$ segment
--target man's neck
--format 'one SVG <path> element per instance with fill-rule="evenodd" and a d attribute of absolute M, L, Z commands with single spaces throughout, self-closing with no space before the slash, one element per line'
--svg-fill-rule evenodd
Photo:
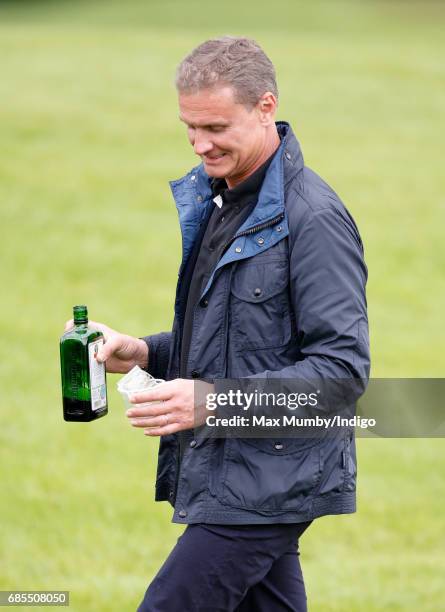
<path fill-rule="evenodd" d="M 248 178 L 252 174 L 277 150 L 280 144 L 280 139 L 275 125 L 274 124 L 270 137 L 266 142 L 266 145 L 258 159 L 255 162 L 246 172 L 241 175 L 234 177 L 228 177 L 225 179 L 229 189 L 232 189 Z"/>

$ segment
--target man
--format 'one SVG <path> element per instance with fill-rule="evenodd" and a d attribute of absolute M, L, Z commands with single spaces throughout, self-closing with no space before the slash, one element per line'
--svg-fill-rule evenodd
<path fill-rule="evenodd" d="M 106 361 L 108 372 L 126 372 L 137 363 L 156 377 L 169 380 L 156 390 L 134 397 L 135 407 L 127 413 L 133 426 L 142 428 L 146 435 L 161 436 L 155 500 L 168 500 L 174 507 L 173 521 L 189 525 L 147 591 L 140 612 L 247 612 L 306 611 L 306 597 L 298 556 L 298 539 L 314 518 L 324 515 L 355 512 L 356 450 L 352 431 L 317 439 L 204 439 L 194 433 L 194 378 L 215 381 L 227 378 L 258 377 L 264 379 L 367 379 L 369 372 L 368 335 L 365 290 L 367 276 L 360 237 L 354 222 L 332 189 L 305 166 L 298 142 L 288 124 L 275 122 L 278 94 L 273 65 L 254 40 L 226 37 L 203 43 L 179 64 L 176 83 L 179 96 L 180 120 L 186 124 L 189 141 L 202 163 L 171 186 L 179 214 L 183 240 L 183 258 L 179 274 L 173 331 L 136 340 L 101 325 L 107 339 L 99 359 Z M 157 404 L 138 408 L 138 402 L 164 400 Z"/>

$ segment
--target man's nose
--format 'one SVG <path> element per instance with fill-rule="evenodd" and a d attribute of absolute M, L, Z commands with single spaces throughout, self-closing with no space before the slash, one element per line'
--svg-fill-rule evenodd
<path fill-rule="evenodd" d="M 194 152 L 200 156 L 210 152 L 213 147 L 213 145 L 207 136 L 198 130 L 196 130 L 193 144 Z"/>

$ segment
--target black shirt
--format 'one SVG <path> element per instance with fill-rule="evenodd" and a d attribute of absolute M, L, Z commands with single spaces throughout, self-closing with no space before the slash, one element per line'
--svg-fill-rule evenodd
<path fill-rule="evenodd" d="M 265 175 L 275 153 L 252 174 L 232 189 L 228 189 L 225 179 L 213 179 L 212 184 L 213 196 L 222 198 L 222 205 L 220 209 L 216 203 L 202 226 L 184 272 L 183 283 L 189 276 L 189 287 L 185 310 L 181 349 L 180 377 L 188 378 L 187 365 L 193 322 L 193 313 L 207 282 L 230 241 L 255 207 Z"/>

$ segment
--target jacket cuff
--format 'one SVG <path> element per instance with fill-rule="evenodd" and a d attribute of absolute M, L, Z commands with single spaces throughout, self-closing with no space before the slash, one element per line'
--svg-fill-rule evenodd
<path fill-rule="evenodd" d="M 148 364 L 145 369 L 155 378 L 164 379 L 166 378 L 170 353 L 170 346 L 171 332 L 163 332 L 156 334 L 140 338 L 148 345 Z"/>

